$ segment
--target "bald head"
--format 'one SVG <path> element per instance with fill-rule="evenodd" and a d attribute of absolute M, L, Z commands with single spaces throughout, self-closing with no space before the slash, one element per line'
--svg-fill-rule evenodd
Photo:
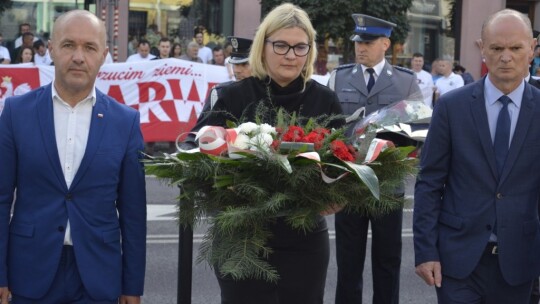
<path fill-rule="evenodd" d="M 480 43 L 482 56 L 488 69 L 488 76 L 491 82 L 504 94 L 508 94 L 517 88 L 523 81 L 523 79 L 527 72 L 530 60 L 533 55 L 533 50 L 537 40 L 533 38 L 530 20 L 524 15 L 514 10 L 506 9 L 498 12 L 488 18 L 484 23 L 482 30 L 482 38 Z"/>
<path fill-rule="evenodd" d="M 61 15 L 55 22 L 49 46 L 49 53 L 54 62 L 55 68 L 55 76 L 54 85 L 60 97 L 72 106 L 87 97 L 93 89 L 97 74 L 107 55 L 108 51 L 106 44 L 106 32 L 104 24 L 94 15 L 88 11 L 80 10 L 74 10 Z"/>
<path fill-rule="evenodd" d="M 509 9 L 504 9 L 493 14 L 485 20 L 482 26 L 481 35 L 482 40 L 485 40 L 486 31 L 494 24 L 502 20 L 507 20 L 510 18 L 514 18 L 520 20 L 521 24 L 527 29 L 531 38 L 533 38 L 532 33 L 532 27 L 531 22 L 529 18 L 523 14 L 515 10 Z"/>
<path fill-rule="evenodd" d="M 88 22 L 100 29 L 98 35 L 99 33 L 99 40 L 106 46 L 106 28 L 104 23 L 96 16 L 88 11 L 84 10 L 71 10 L 59 16 L 56 20 L 53 26 L 53 30 L 51 36 L 51 40 L 55 40 L 55 36 L 58 36 L 59 31 L 63 31 L 64 27 L 74 21 L 81 22 L 83 18 Z"/>

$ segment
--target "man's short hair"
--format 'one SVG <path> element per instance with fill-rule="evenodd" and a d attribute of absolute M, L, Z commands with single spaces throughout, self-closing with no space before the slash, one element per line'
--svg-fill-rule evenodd
<path fill-rule="evenodd" d="M 41 46 L 45 47 L 45 45 L 43 41 L 41 40 L 36 40 L 33 44 L 33 48 L 35 49 L 39 49 Z"/>
<path fill-rule="evenodd" d="M 159 43 L 164 42 L 170 42 L 170 39 L 166 37 L 164 37 L 160 39 L 159 42 Z"/>
<path fill-rule="evenodd" d="M 413 54 L 412 57 L 414 58 L 418 57 L 422 57 L 423 58 L 424 57 L 422 53 L 417 52 Z"/>
<path fill-rule="evenodd" d="M 149 41 L 145 40 L 146 39 L 141 39 L 138 44 L 138 47 L 142 45 L 150 45 Z"/>
<path fill-rule="evenodd" d="M 218 44 L 218 45 L 215 46 L 212 50 L 213 52 L 217 52 L 224 49 L 223 48 L 222 46 Z"/>

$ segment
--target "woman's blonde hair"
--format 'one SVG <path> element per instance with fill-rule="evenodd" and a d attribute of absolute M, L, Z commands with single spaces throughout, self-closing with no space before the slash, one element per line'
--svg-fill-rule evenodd
<path fill-rule="evenodd" d="M 289 3 L 284 3 L 273 9 L 264 19 L 258 28 L 254 38 L 249 57 L 249 61 L 252 73 L 252 75 L 260 79 L 265 79 L 268 75 L 266 65 L 264 58 L 264 49 L 267 37 L 279 30 L 297 27 L 302 29 L 308 35 L 308 43 L 311 47 L 304 67 L 301 73 L 304 79 L 304 84 L 311 79 L 314 67 L 314 63 L 317 57 L 317 49 L 315 40 L 316 36 L 316 32 L 312 25 L 307 13 L 299 7 Z"/>

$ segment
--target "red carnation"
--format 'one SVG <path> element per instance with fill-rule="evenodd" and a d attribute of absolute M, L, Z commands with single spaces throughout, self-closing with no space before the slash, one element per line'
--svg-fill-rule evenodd
<path fill-rule="evenodd" d="M 342 141 L 340 140 L 335 140 L 331 142 L 331 148 L 333 152 L 334 156 L 335 156 L 341 160 L 346 161 L 354 161 L 354 157 L 349 150 L 348 146 Z"/>
<path fill-rule="evenodd" d="M 297 126 L 289 126 L 287 132 L 283 135 L 282 140 L 286 142 L 301 142 L 303 137 L 304 137 L 304 132 L 302 128 Z"/>
<path fill-rule="evenodd" d="M 326 134 L 330 134 L 330 131 L 326 129 L 322 128 L 317 128 L 304 137 L 302 141 L 305 142 L 309 143 L 313 143 L 316 150 L 319 150 L 322 146 L 324 138 Z"/>

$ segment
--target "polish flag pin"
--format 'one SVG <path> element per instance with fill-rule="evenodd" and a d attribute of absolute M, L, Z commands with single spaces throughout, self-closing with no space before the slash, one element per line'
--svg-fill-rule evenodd
<path fill-rule="evenodd" d="M 105 116 L 101 113 L 98 113 L 97 116 L 98 118 L 102 118 Z"/>

